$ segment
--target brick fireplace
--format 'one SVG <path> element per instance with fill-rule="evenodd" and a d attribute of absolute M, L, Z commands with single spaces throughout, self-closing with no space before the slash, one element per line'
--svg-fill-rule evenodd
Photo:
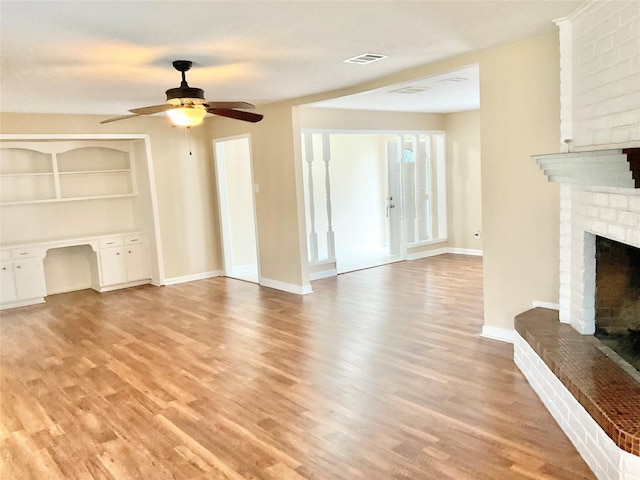
<path fill-rule="evenodd" d="M 600 236 L 640 248 L 640 173 L 638 169 L 637 151 L 640 146 L 640 4 L 636 1 L 586 1 L 569 17 L 557 20 L 560 42 L 560 86 L 561 142 L 558 154 L 533 156 L 550 180 L 560 183 L 559 311 L 537 308 L 517 316 L 515 323 L 514 360 L 546 406 L 600 480 L 640 480 L 640 375 L 604 353 L 595 337 L 596 237 Z"/>
<path fill-rule="evenodd" d="M 560 224 L 560 274 L 559 311 L 536 309 L 517 316 L 514 349 L 514 360 L 554 417 L 600 480 L 640 480 L 640 373 L 631 367 L 612 360 L 615 354 L 606 352 L 595 337 L 596 249 L 596 235 L 640 248 L 640 189 L 633 188 L 633 183 L 626 187 L 575 185 L 584 182 L 584 170 L 580 169 L 573 176 L 570 171 L 576 166 L 567 167 L 561 154 L 536 157 L 551 180 L 561 181 Z M 601 171 L 588 173 L 594 183 L 608 176 Z M 625 175 L 614 181 L 622 183 L 633 176 L 628 167 Z M 580 160 L 580 153 L 575 153 L 571 157 Z"/>
<path fill-rule="evenodd" d="M 595 330 L 595 307 L 596 235 L 640 248 L 640 189 L 616 188 L 578 188 L 562 185 L 561 194 L 560 310 L 560 321 L 571 324 L 575 329 L 584 334 L 593 334 Z"/>

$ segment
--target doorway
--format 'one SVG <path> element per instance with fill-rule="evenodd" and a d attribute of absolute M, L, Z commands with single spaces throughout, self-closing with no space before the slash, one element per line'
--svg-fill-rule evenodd
<path fill-rule="evenodd" d="M 257 247 L 255 208 L 250 139 L 247 135 L 217 140 L 214 140 L 214 157 L 218 197 L 224 273 L 225 276 L 255 283 L 259 283 L 259 267 Z"/>
<path fill-rule="evenodd" d="M 390 132 L 354 132 L 303 130 L 303 148 L 305 199 L 310 265 L 334 261 L 337 274 L 403 260 L 408 256 L 408 249 L 440 241 L 446 237 L 446 176 L 443 131 Z"/>

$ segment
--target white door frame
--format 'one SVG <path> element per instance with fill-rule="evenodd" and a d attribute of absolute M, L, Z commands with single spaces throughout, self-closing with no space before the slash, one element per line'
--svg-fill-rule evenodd
<path fill-rule="evenodd" d="M 249 134 L 241 135 L 219 138 L 213 140 L 213 148 L 218 204 L 221 237 L 224 275 L 226 276 L 233 277 L 233 245 L 231 231 L 231 220 L 229 214 L 229 208 L 227 178 L 225 160 L 226 162 L 225 151 L 221 148 L 222 144 L 229 141 L 247 139 L 249 150 L 249 161 L 251 186 L 255 185 L 254 178 L 252 156 L 251 139 Z M 258 246 L 258 235 L 257 222 L 255 217 L 256 213 L 255 189 L 251 188 L 254 219 L 254 229 L 256 241 L 256 254 L 258 274 L 258 283 L 261 283 L 259 251 Z"/>

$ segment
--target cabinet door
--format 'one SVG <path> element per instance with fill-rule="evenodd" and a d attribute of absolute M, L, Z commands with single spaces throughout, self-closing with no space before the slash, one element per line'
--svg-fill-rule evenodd
<path fill-rule="evenodd" d="M 142 244 L 130 245 L 124 248 L 125 253 L 127 276 L 127 281 L 135 281 L 149 278 L 149 262 L 147 252 L 146 245 Z"/>
<path fill-rule="evenodd" d="M 40 298 L 46 296 L 46 288 L 42 261 L 36 258 L 32 258 L 13 262 L 13 268 L 16 292 L 18 300 L 23 300 L 35 298 Z"/>
<path fill-rule="evenodd" d="M 100 262 L 100 286 L 107 286 L 125 283 L 127 279 L 126 269 L 123 248 L 111 248 L 100 250 L 99 256 Z"/>
<path fill-rule="evenodd" d="M 13 263 L 9 261 L 7 262 L 2 262 L 0 269 L 0 303 L 8 303 L 17 301 L 17 297 L 13 269 Z"/>

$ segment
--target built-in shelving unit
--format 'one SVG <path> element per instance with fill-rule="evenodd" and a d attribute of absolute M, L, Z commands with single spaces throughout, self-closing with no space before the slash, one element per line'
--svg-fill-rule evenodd
<path fill-rule="evenodd" d="M 86 146 L 81 143 L 66 142 L 68 150 L 59 152 L 61 145 L 50 142 L 45 143 L 7 142 L 0 151 L 0 175 L 1 183 L 0 203 L 4 205 L 47 202 L 86 200 L 109 197 L 131 196 L 136 194 L 133 165 L 128 150 L 119 150 L 117 145 L 95 147 Z"/>
<path fill-rule="evenodd" d="M 0 135 L 0 250 L 3 256 L 3 287 L 0 307 L 5 308 L 43 301 L 47 294 L 82 288 L 94 288 L 100 291 L 150 282 L 160 286 L 163 282 L 160 241 L 149 139 L 147 135 L 53 135 Z M 94 239 L 113 238 L 121 242 L 116 248 L 106 249 Z M 48 260 L 48 252 L 55 250 L 55 259 Z M 18 256 L 17 252 L 31 252 L 31 256 Z M 91 245 L 90 249 L 77 249 L 83 245 Z M 35 285 L 34 289 L 25 289 L 24 285 Z"/>

